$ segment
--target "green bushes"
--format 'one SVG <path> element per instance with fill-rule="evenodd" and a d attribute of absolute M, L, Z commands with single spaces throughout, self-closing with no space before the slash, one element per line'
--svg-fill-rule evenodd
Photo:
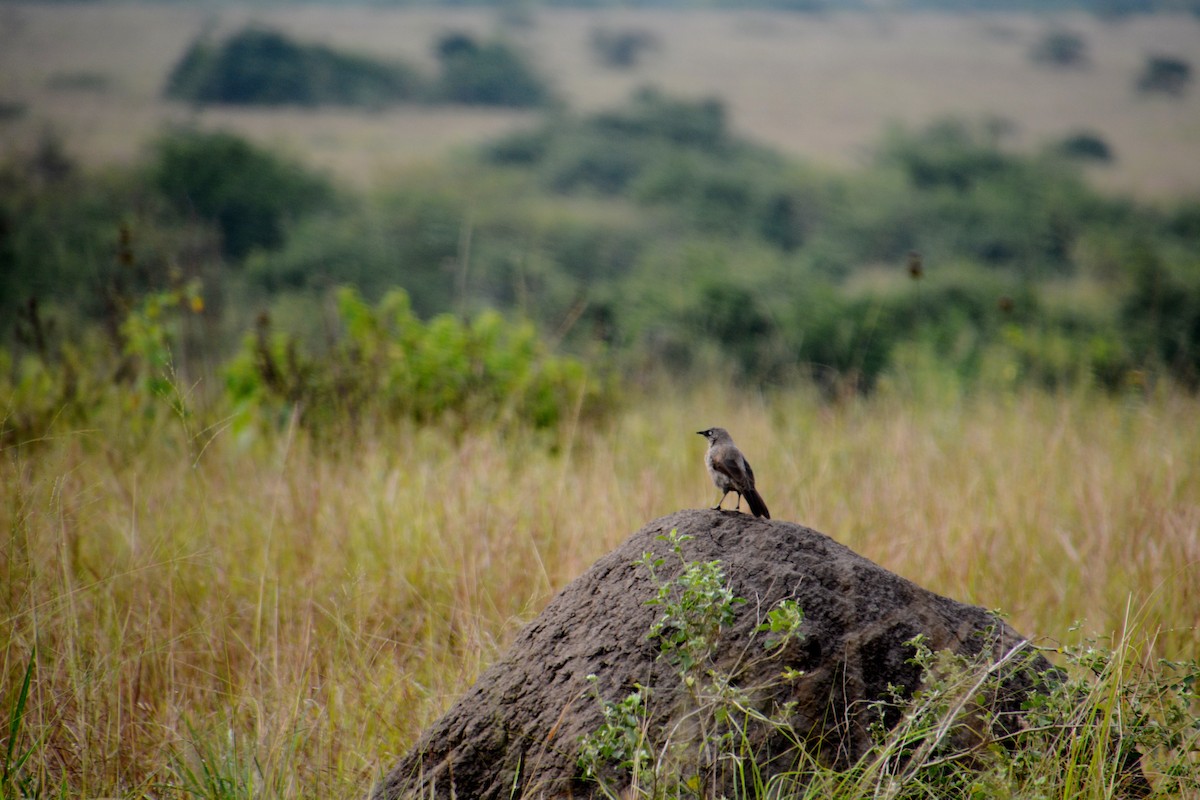
<path fill-rule="evenodd" d="M 1180 97 L 1185 93 L 1192 77 L 1191 64 L 1186 60 L 1168 55 L 1149 55 L 1136 82 L 1137 92 L 1145 94 L 1162 94 L 1172 97 Z"/>
<path fill-rule="evenodd" d="M 206 38 L 196 40 L 171 72 L 164 90 L 166 97 L 201 105 L 216 104 L 314 107 L 328 105 L 376 109 L 408 102 L 436 102 L 519 107 L 543 106 L 553 101 L 552 92 L 517 49 L 498 39 L 480 42 L 465 33 L 446 34 L 436 45 L 441 68 L 438 77 L 427 77 L 408 64 L 343 53 L 325 46 L 295 42 L 277 31 L 251 27 L 239 32 L 217 46 Z"/>
<path fill-rule="evenodd" d="M 529 323 L 511 322 L 491 311 L 467 323 L 445 313 L 424 323 L 413 314 L 407 295 L 401 290 L 389 292 L 375 308 L 365 303 L 353 289 L 341 289 L 337 294 L 338 336 L 324 353 L 305 351 L 296 338 L 272 332 L 265 315 L 227 370 L 226 387 L 243 423 L 254 420 L 282 421 L 293 415 L 302 427 L 319 435 L 354 436 L 347 424 L 374 424 L 401 419 L 445 422 L 456 428 L 479 424 L 516 424 L 550 429 L 564 422 L 601 413 L 610 399 L 604 380 L 577 360 L 549 355 Z"/>
<path fill-rule="evenodd" d="M 148 293 L 136 299 L 109 334 L 94 328 L 84 328 L 80 334 L 70 339 L 51 335 L 32 300 L 20 316 L 22 338 L 34 346 L 10 349 L 0 346 L 0 446 L 25 445 L 71 430 L 85 429 L 102 424 L 115 427 L 138 446 L 156 422 L 168 416 L 178 417 L 187 427 L 192 411 L 172 354 L 184 340 L 190 318 L 204 311 L 196 282 L 170 289 Z"/>
<path fill-rule="evenodd" d="M 1034 62 L 1055 68 L 1086 68 L 1089 64 L 1087 41 L 1079 34 L 1065 30 L 1051 30 L 1042 36 L 1031 51 L 1030 56 Z"/>
<path fill-rule="evenodd" d="M 336 291 L 336 333 L 325 348 L 306 346 L 296 336 L 274 331 L 265 312 L 239 352 L 224 366 L 224 397 L 193 390 L 175 360 L 189 318 L 204 309 L 195 285 L 147 296 L 120 324 L 120 348 L 95 336 L 39 353 L 0 349 L 0 446 L 28 444 L 63 430 L 111 423 L 116 414 L 125 433 L 137 436 L 149 431 L 156 421 L 178 417 L 196 446 L 203 447 L 202 435 L 192 433 L 193 418 L 225 418 L 241 431 L 282 426 L 293 420 L 320 442 L 353 441 L 361 435 L 400 420 L 438 423 L 456 430 L 484 426 L 554 429 L 566 424 L 603 418 L 614 402 L 611 379 L 576 359 L 552 355 L 529 322 L 512 322 L 495 312 L 484 313 L 467 322 L 443 313 L 425 323 L 416 317 L 403 290 L 388 292 L 376 307 L 366 304 L 352 288 Z"/>
<path fill-rule="evenodd" d="M 113 331 L 138 297 L 200 279 L 213 338 L 198 345 L 224 357 L 261 308 L 298 341 L 313 344 L 326 334 L 312 309 L 333 286 L 353 285 L 370 304 L 401 286 L 418 318 L 428 320 L 451 309 L 466 318 L 493 309 L 524 316 L 575 352 L 610 356 L 631 372 L 664 369 L 676 374 L 718 368 L 735 380 L 775 385 L 809 377 L 834 393 L 866 390 L 921 363 L 937 362 L 942 374 L 967 384 L 1060 386 L 1091 382 L 1115 391 L 1165 376 L 1196 387 L 1200 346 L 1195 280 L 1200 224 L 1194 201 L 1156 210 L 1090 190 L 1075 160 L 1054 147 L 1028 156 L 1000 147 L 1000 125 L 942 122 L 922 130 L 893 130 L 883 139 L 870 170 L 838 175 L 799 165 L 733 135 L 718 102 L 678 100 L 645 90 L 617 110 L 580 117 L 560 113 L 533 130 L 507 136 L 483 149 L 479 162 L 422 168 L 370 196 L 339 192 L 317 175 L 229 134 L 174 133 L 163 136 L 145 170 L 100 179 L 77 175 L 53 154 L 2 174 L 0 257 L 0 305 L 14 312 L 36 296 L 50 319 L 66 308 Z M 446 58 L 465 58 L 481 46 L 465 36 L 445 40 Z M 924 265 L 916 282 L 904 270 L 913 250 Z"/>
<path fill-rule="evenodd" d="M 1156 363 L 1163 364 L 1174 378 L 1193 390 L 1200 388 L 1200 280 L 1195 269 L 1180 275 L 1173 274 L 1154 252 L 1144 249 L 1135 255 L 1133 288 L 1122 301 L 1120 313 L 1123 328 L 1128 331 L 1135 362 L 1139 364 Z"/>
<path fill-rule="evenodd" d="M 1088 131 L 1079 131 L 1063 139 L 1057 146 L 1060 153 L 1067 157 L 1081 161 L 1099 163 L 1108 163 L 1113 161 L 1115 157 L 1112 149 L 1106 140 L 1098 134 Z"/>
<path fill-rule="evenodd" d="M 911 244 L 914 248 L 939 257 L 965 257 L 982 264 L 1025 271 L 1045 269 L 1062 273 L 1072 272 L 1071 249 L 1077 236 L 1086 228 L 1111 222 L 1128 225 L 1132 217 L 1120 203 L 1106 200 L 1087 188 L 1075 168 L 1053 154 L 1032 157 L 1007 154 L 1000 149 L 993 133 L 948 121 L 916 134 L 896 131 L 889 136 L 877 159 L 881 167 L 899 169 L 908 186 L 906 214 L 918 221 Z M 900 251 L 877 254 L 887 258 L 899 258 Z"/>
<path fill-rule="evenodd" d="M 321 293 L 337 285 L 354 285 L 368 298 L 377 299 L 392 287 L 405 287 L 418 314 L 426 318 L 453 307 L 455 273 L 445 267 L 457 257 L 467 210 L 461 198 L 434 186 L 412 186 L 402 193 L 391 193 L 348 206 L 344 213 L 312 216 L 293 226 L 282 249 L 271 252 L 259 251 L 245 261 L 245 275 L 250 286 L 267 299 L 292 291 Z"/>
<path fill-rule="evenodd" d="M 215 237 L 203 226 L 175 213 L 169 202 L 147 186 L 137 171 L 86 174 L 61 151 L 54 138 L 47 138 L 33 157 L 0 162 L 0 346 L 16 343 L 43 354 L 63 340 L 82 341 L 90 326 L 99 326 L 110 339 L 116 340 L 120 323 L 145 294 L 172 289 L 190 280 L 208 280 L 219 267 Z"/>
<path fill-rule="evenodd" d="M 436 101 L 477 105 L 520 107 L 533 107 L 547 105 L 553 98 L 549 88 L 514 48 L 500 40 L 480 42 L 465 34 L 457 33 L 444 36 L 437 45 L 437 53 L 441 63 L 441 74 L 433 97 Z"/>
<path fill-rule="evenodd" d="M 613 69 L 630 69 L 638 65 L 645 54 L 655 51 L 661 46 L 658 37 L 652 32 L 648 30 L 630 28 L 622 29 L 613 29 L 602 27 L 591 30 L 589 43 L 594 56 L 600 64 Z"/>
<path fill-rule="evenodd" d="M 214 225 L 220 233 L 223 252 L 231 259 L 240 259 L 256 249 L 273 249 L 283 244 L 287 225 L 298 217 L 330 206 L 334 201 L 333 189 L 326 181 L 300 166 L 231 134 L 221 132 L 209 133 L 185 130 L 165 135 L 155 145 L 155 160 L 150 169 L 150 178 L 157 190 L 172 204 L 181 216 L 194 215 Z"/>
<path fill-rule="evenodd" d="M 170 74 L 165 90 L 166 97 L 202 104 L 259 105 L 330 105 L 379 107 L 417 98 L 424 92 L 423 80 L 413 68 L 400 63 L 383 63 L 366 57 L 344 54 L 324 46 L 299 44 L 274 31 L 249 27 L 217 46 L 203 39 L 194 42 Z"/>
<path fill-rule="evenodd" d="M 580 119 L 558 116 L 533 132 L 521 132 L 501 139 L 485 150 L 485 157 L 493 163 L 533 168 L 547 187 L 560 193 L 595 192 L 603 194 L 644 193 L 646 202 L 657 202 L 676 184 L 680 175 L 698 167 L 714 169 L 754 165 L 759 173 L 764 160 L 777 168 L 781 163 L 765 151 L 736 140 L 728 131 L 724 106 L 717 100 L 688 101 L 672 99 L 656 91 L 647 89 L 637 92 L 626 106 Z M 667 174 L 656 174 L 661 167 Z"/>

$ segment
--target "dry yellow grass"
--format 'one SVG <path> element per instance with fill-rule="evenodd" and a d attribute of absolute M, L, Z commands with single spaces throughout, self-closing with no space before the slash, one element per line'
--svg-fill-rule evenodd
<path fill-rule="evenodd" d="M 919 125 L 942 115 L 999 115 L 1017 124 L 1016 144 L 1031 147 L 1086 127 L 1104 136 L 1117 152 L 1116 164 L 1092 172 L 1099 185 L 1148 197 L 1171 197 L 1200 191 L 1200 90 L 1177 100 L 1137 97 L 1131 86 L 1147 54 L 1168 53 L 1200 65 L 1200 23 L 1192 16 L 1157 16 L 1110 24 L 1088 16 L 881 14 L 800 15 L 758 12 L 678 12 L 546 10 L 531 17 L 534 24 L 506 31 L 527 47 L 574 108 L 590 109 L 620 103 L 634 87 L 649 83 L 686 95 L 718 95 L 727 101 L 737 130 L 803 158 L 843 167 L 858 163 L 889 122 Z M 400 110 L 386 113 L 219 111 L 195 113 L 157 97 L 167 74 L 193 37 L 209 27 L 221 33 L 256 20 L 300 37 L 386 57 L 401 57 L 431 67 L 431 47 L 438 33 L 457 28 L 489 33 L 500 24 L 489 11 L 463 10 L 295 7 L 244 9 L 230 6 L 63 3 L 32 5 L 8 3 L 0 9 L 0 97 L 29 104 L 25 118 L 0 124 L 0 148 L 26 147 L 49 125 L 61 132 L 71 149 L 93 163 L 131 160 L 161 124 L 185 120 L 234 128 L 362 183 L 377 180 L 395 168 L 437 157 L 529 121 L 525 113 L 434 109 Z M 657 35 L 663 47 L 636 70 L 621 72 L 598 68 L 587 43 L 598 26 L 642 29 Z M 1052 71 L 1033 65 L 1027 54 L 1041 36 L 1056 25 L 1078 33 L 1087 41 L 1093 66 L 1086 70 Z M 110 85 L 100 92 L 49 86 L 55 76 L 102 75 Z"/>
<path fill-rule="evenodd" d="M 7 724 L 21 676 L 36 645 L 32 690 L 18 746 L 35 750 L 23 771 L 72 796 L 181 796 L 204 765 L 249 787 L 212 796 L 343 796 L 360 794 L 556 591 L 645 521 L 673 510 L 716 502 L 701 463 L 704 441 L 693 432 L 716 423 L 728 426 L 752 462 L 775 517 L 810 524 L 918 583 L 960 599 L 1005 610 L 1022 633 L 1055 640 L 1078 618 L 1090 632 L 1117 632 L 1131 611 L 1141 631 L 1159 632 L 1151 655 L 1194 656 L 1200 641 L 1200 432 L 1196 399 L 1167 393 L 1147 400 L 1031 393 L 933 403 L 884 397 L 826 407 L 800 392 L 764 397 L 721 391 L 676 395 L 668 388 L 631 400 L 608 429 L 579 431 L 554 452 L 536 437 L 483 431 L 462 437 L 405 426 L 368 437 L 339 456 L 323 455 L 292 435 L 245 442 L 226 430 L 198 455 L 174 421 L 141 436 L 121 426 L 77 433 L 4 453 L 0 466 L 0 588 L 3 686 L 0 709 Z"/>

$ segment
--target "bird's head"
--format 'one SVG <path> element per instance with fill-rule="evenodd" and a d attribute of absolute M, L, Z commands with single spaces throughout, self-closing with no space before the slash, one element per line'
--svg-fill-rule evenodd
<path fill-rule="evenodd" d="M 723 438 L 728 439 L 729 435 L 725 429 L 717 427 L 707 429 L 696 432 L 700 435 L 704 436 L 710 443 L 714 443 Z"/>

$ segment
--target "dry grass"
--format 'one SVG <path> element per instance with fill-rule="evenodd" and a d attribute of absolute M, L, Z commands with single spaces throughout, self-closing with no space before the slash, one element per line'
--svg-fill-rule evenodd
<path fill-rule="evenodd" d="M 1200 90 L 1177 101 L 1137 97 L 1131 87 L 1147 53 L 1169 53 L 1200 65 L 1200 22 L 1189 16 L 1159 16 L 1109 24 L 1085 15 L 1045 18 L 1028 15 L 796 15 L 753 12 L 546 11 L 533 16 L 534 25 L 507 30 L 530 49 L 573 107 L 589 109 L 621 102 L 635 86 L 651 83 L 688 95 L 714 94 L 727 100 L 737 129 L 795 155 L 839 166 L 855 165 L 891 121 L 919 125 L 946 114 L 999 115 L 1017 124 L 1017 144 L 1031 147 L 1086 127 L 1104 136 L 1117 152 L 1117 163 L 1092 174 L 1101 186 L 1149 197 L 1176 196 L 1200 191 Z M 349 178 L 368 183 L 398 167 L 437 157 L 528 121 L 528 114 L 419 108 L 385 113 L 213 111 L 196 114 L 157 98 L 165 77 L 192 38 L 210 26 L 222 32 L 256 20 L 301 36 L 372 54 L 403 58 L 430 66 L 431 45 L 439 33 L 451 29 L 496 30 L 496 18 L 487 11 L 267 6 L 252 11 L 226 5 L 93 3 L 26 5 L 11 2 L 0 9 L 0 98 L 28 104 L 25 118 L 0 124 L 0 148 L 27 147 L 49 125 L 60 131 L 71 149 L 95 164 L 134 159 L 147 138 L 166 123 L 184 120 L 229 127 L 294 152 Z M 623 72 L 598 68 L 587 43 L 597 26 L 642 29 L 657 35 L 663 47 L 639 69 Z M 1032 64 L 1027 53 L 1043 34 L 1056 25 L 1078 33 L 1087 41 L 1093 66 L 1086 70 L 1049 71 Z M 56 88 L 56 78 L 82 75 L 106 78 L 108 89 Z"/>
<path fill-rule="evenodd" d="M 371 437 L 339 456 L 315 452 L 299 437 L 246 441 L 222 432 L 198 458 L 174 422 L 139 440 L 124 427 L 75 433 L 4 455 L 0 468 L 0 507 L 7 539 L 0 551 L 0 625 L 4 677 L 0 711 L 7 725 L 24 669 L 36 644 L 35 669 L 17 751 L 34 750 L 23 771 L 68 796 L 187 796 L 201 791 L 205 766 L 229 783 L 216 797 L 359 795 L 560 587 L 645 521 L 676 509 L 716 502 L 700 464 L 704 443 L 693 431 L 724 423 L 751 459 L 775 518 L 809 523 L 916 582 L 951 596 L 1010 612 L 1013 624 L 1028 635 L 1063 638 L 1074 619 L 1100 634 L 1123 628 L 1128 607 L 1141 629 L 1158 634 L 1153 655 L 1194 656 L 1200 641 L 1200 445 L 1196 399 L 1169 394 L 1145 400 L 1027 394 L 929 404 L 886 398 L 823 407 L 801 392 L 763 398 L 722 391 L 680 397 L 663 390 L 629 403 L 608 430 L 580 432 L 554 453 L 534 437 L 481 432 L 457 439 L 436 430 L 404 427 Z"/>

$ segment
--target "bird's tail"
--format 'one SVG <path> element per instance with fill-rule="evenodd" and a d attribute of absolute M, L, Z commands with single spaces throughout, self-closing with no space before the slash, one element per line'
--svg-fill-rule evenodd
<path fill-rule="evenodd" d="M 751 511 L 755 517 L 762 517 L 770 520 L 770 513 L 764 501 L 759 493 L 755 489 L 751 489 L 743 494 Z"/>

